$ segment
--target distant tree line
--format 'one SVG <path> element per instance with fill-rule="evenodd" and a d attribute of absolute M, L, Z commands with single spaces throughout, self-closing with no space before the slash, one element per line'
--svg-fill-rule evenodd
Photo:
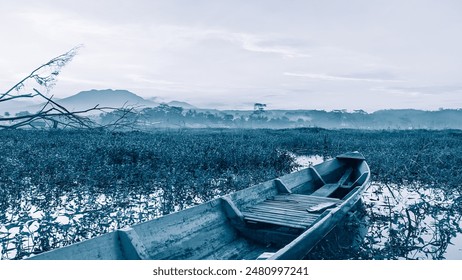
<path fill-rule="evenodd" d="M 168 127 L 177 128 L 269 128 L 278 129 L 283 128 L 318 127 L 335 129 L 340 128 L 363 129 L 462 129 L 462 123 L 458 120 L 462 119 L 462 110 L 452 110 L 448 109 L 436 111 L 404 110 L 383 110 L 372 113 L 368 113 L 363 110 L 357 110 L 350 112 L 343 110 L 326 111 L 322 110 L 298 110 L 294 111 L 280 110 L 266 110 L 265 106 L 255 106 L 254 110 L 242 111 L 225 111 L 198 109 L 185 109 L 181 107 L 162 104 L 156 107 L 142 109 L 132 113 L 127 120 L 132 123 L 136 123 L 138 128 L 164 128 Z M 103 124 L 113 122 L 120 117 L 120 112 L 114 111 L 101 114 L 100 119 Z"/>

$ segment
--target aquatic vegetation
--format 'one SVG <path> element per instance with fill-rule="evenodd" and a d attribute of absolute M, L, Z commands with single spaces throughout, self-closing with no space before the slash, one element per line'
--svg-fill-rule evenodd
<path fill-rule="evenodd" d="M 298 168 L 295 155 L 318 155 L 328 158 L 344 152 L 358 150 L 364 154 L 371 168 L 373 180 L 384 186 L 408 186 L 418 183 L 420 190 L 437 189 L 452 196 L 452 212 L 444 211 L 444 205 L 438 204 L 443 211 L 435 214 L 441 222 L 439 236 L 449 236 L 459 229 L 450 225 L 460 213 L 460 190 L 462 158 L 462 134 L 458 131 L 431 131 L 421 130 L 399 131 L 375 131 L 306 129 L 266 130 L 199 129 L 195 130 L 157 130 L 149 133 L 139 132 L 113 133 L 83 130 L 55 131 L 0 131 L 2 142 L 0 146 L 0 239 L 2 259 L 18 259 L 90 238 L 119 228 L 167 214 L 290 172 Z M 395 217 L 386 216 L 375 204 L 366 201 L 367 223 L 375 225 L 390 223 L 388 219 L 397 219 L 397 225 L 385 227 L 381 239 L 369 232 L 356 255 L 344 255 L 340 258 L 412 258 L 420 240 L 427 241 L 424 233 L 413 230 L 423 221 L 417 214 L 421 211 L 435 211 L 429 200 L 405 208 Z M 429 259 L 443 256 L 427 251 Z M 412 232 L 401 230 L 409 224 L 413 225 Z M 426 257 L 423 251 L 418 257 Z"/>

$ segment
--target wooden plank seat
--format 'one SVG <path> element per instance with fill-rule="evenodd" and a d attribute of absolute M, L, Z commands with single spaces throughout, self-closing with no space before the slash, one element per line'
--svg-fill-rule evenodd
<path fill-rule="evenodd" d="M 345 184 L 350 177 L 352 173 L 352 168 L 348 168 L 350 169 L 347 169 L 338 182 L 330 184 L 325 184 L 310 195 L 322 197 L 327 197 L 334 193 L 338 188 L 344 187 L 343 185 Z"/>
<path fill-rule="evenodd" d="M 250 207 L 245 208 L 242 212 L 243 217 L 245 222 L 250 223 L 263 223 L 301 229 L 305 229 L 309 227 L 317 220 L 321 213 L 317 212 L 310 212 L 308 209 L 321 205 L 333 206 L 342 201 L 334 198 L 324 198 L 307 195 L 293 194 L 281 194 L 272 197 L 260 203 Z M 325 210 L 321 206 L 320 210 Z"/>

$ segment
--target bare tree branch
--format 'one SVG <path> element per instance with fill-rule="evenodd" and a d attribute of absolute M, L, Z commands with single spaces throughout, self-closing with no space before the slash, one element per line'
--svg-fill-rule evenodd
<path fill-rule="evenodd" d="M 0 102 L 4 102 L 15 99 L 24 98 L 32 98 L 36 96 L 37 95 L 31 94 L 24 94 L 20 95 L 10 96 L 4 98 L 0 100 Z"/>
<path fill-rule="evenodd" d="M 65 53 L 52 59 L 46 63 L 33 70 L 29 75 L 25 77 L 4 93 L 0 94 L 0 102 L 5 102 L 17 99 L 32 98 L 39 98 L 44 102 L 38 111 L 34 113 L 16 114 L 16 116 L 0 116 L 0 129 L 10 128 L 14 129 L 27 126 L 35 128 L 39 125 L 49 126 L 53 128 L 60 126 L 64 128 L 110 128 L 114 129 L 132 127 L 137 120 L 136 115 L 135 108 L 124 105 L 120 108 L 104 107 L 96 106 L 83 110 L 71 111 L 54 100 L 52 95 L 49 97 L 33 86 L 32 89 L 33 93 L 18 93 L 25 88 L 25 83 L 31 80 L 49 92 L 56 82 L 56 79 L 62 68 L 74 58 L 81 46 L 78 46 Z M 98 113 L 117 112 L 118 119 L 108 124 L 98 124 L 94 118 L 89 115 Z M 130 115 L 132 118 L 127 120 Z"/>
<path fill-rule="evenodd" d="M 46 63 L 33 70 L 29 75 L 25 77 L 4 93 L 0 95 L 0 102 L 6 96 L 11 96 L 11 93 L 16 90 L 17 91 L 21 90 L 24 86 L 25 82 L 30 79 L 34 79 L 39 85 L 43 86 L 49 90 L 53 87 L 56 82 L 56 78 L 59 74 L 62 68 L 71 61 L 78 52 L 82 45 L 80 45 L 73 48 L 67 52 L 52 59 Z M 47 74 L 40 74 L 39 72 L 48 69 Z"/>

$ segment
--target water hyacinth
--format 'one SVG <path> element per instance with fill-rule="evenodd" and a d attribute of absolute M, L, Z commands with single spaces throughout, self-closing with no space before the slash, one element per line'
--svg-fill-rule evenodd
<path fill-rule="evenodd" d="M 378 131 L 299 129 L 277 130 L 185 130 L 158 130 L 147 133 L 138 132 L 112 133 L 91 130 L 23 131 L 0 130 L 3 143 L 0 147 L 0 238 L 2 259 L 20 259 L 87 239 L 127 226 L 149 220 L 282 175 L 300 168 L 300 156 L 304 156 L 305 164 L 332 157 L 346 151 L 361 150 L 370 165 L 374 181 L 381 186 L 396 186 L 398 192 L 400 186 L 418 185 L 420 194 L 427 195 L 426 189 L 437 189 L 452 196 L 452 208 L 440 203 L 428 204 L 435 198 L 423 199 L 386 215 L 376 205 L 365 199 L 366 213 L 369 231 L 362 240 L 359 252 L 352 255 L 344 254 L 333 258 L 443 258 L 444 254 L 427 250 L 415 255 L 417 245 L 423 247 L 428 240 L 433 243 L 432 248 L 444 250 L 446 245 L 437 246 L 441 242 L 457 233 L 460 214 L 460 192 L 462 153 L 462 138 L 459 131 Z M 430 213 L 440 221 L 437 226 L 418 227 L 419 211 Z M 427 239 L 429 229 L 438 233 L 438 239 Z M 404 228 L 409 235 L 397 234 Z M 384 235 L 384 225 L 389 225 Z"/>

